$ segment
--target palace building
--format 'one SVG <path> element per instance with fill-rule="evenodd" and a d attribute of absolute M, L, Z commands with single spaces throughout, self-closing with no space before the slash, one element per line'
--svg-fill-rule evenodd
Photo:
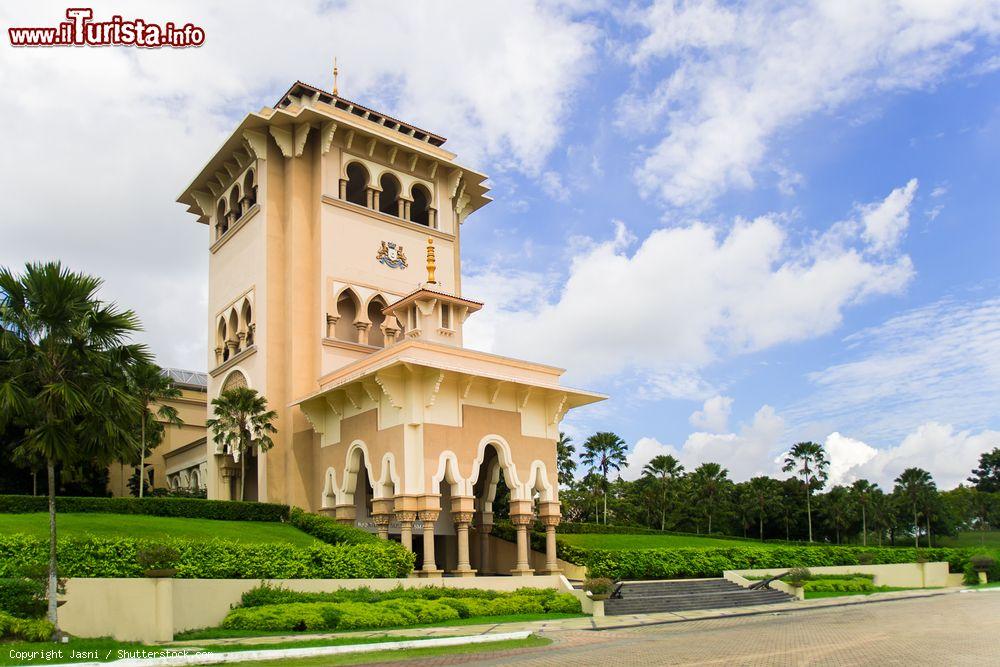
<path fill-rule="evenodd" d="M 555 533 L 560 517 L 556 449 L 560 421 L 569 409 L 602 400 L 605 396 L 561 385 L 562 368 L 466 349 L 462 326 L 484 305 L 462 293 L 460 251 L 461 227 L 474 212 L 489 203 L 486 176 L 460 164 L 437 135 L 318 88 L 297 81 L 275 105 L 247 115 L 178 199 L 209 231 L 209 350 L 206 397 L 209 401 L 227 388 L 246 385 L 259 391 L 279 414 L 273 449 L 249 454 L 242 463 L 207 439 L 197 470 L 209 498 L 237 499 L 242 464 L 246 499 L 293 504 L 365 528 L 416 551 L 421 575 L 494 573 L 490 536 L 500 476 L 509 490 L 509 514 L 518 531 L 514 574 L 532 574 L 527 533 L 537 518 L 545 525 L 549 541 L 543 570 L 556 572 Z"/>

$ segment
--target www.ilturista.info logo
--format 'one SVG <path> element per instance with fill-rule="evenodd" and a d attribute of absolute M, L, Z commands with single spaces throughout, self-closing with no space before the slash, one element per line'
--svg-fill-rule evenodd
<path fill-rule="evenodd" d="M 184 48 L 201 46 L 205 40 L 205 29 L 190 23 L 178 27 L 174 22 L 159 24 L 140 19 L 125 19 L 117 14 L 107 21 L 93 21 L 93 10 L 89 8 L 70 8 L 66 10 L 66 20 L 53 27 L 9 27 L 8 31 L 11 45 L 17 47 L 96 46 L 132 46 L 146 48 Z"/>

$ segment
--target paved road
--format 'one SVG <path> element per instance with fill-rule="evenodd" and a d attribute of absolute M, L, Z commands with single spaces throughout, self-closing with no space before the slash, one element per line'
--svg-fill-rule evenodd
<path fill-rule="evenodd" d="M 599 665 L 603 667 L 623 667 L 631 665 L 967 665 L 1000 665 L 1000 591 L 962 594 L 751 617 L 709 620 L 604 632 L 560 631 L 547 635 L 556 641 L 551 647 L 491 655 L 452 656 L 409 663 L 422 666 L 458 664 L 540 666 Z"/>

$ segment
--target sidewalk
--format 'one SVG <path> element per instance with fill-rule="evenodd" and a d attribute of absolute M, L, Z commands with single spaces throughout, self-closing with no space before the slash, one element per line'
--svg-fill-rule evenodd
<path fill-rule="evenodd" d="M 605 630 L 733 617 L 807 611 L 819 609 L 946 595 L 961 592 L 961 588 L 900 591 L 853 596 L 826 598 L 756 606 L 598 617 L 585 617 L 542 621 L 419 628 L 405 628 L 393 630 L 377 630 L 335 633 L 300 634 L 277 636 L 193 640 L 170 642 L 170 646 L 186 646 L 197 647 L 235 644 L 264 646 L 284 642 L 350 637 L 364 638 L 401 636 L 430 638 L 435 637 L 487 635 L 523 631 L 530 631 L 542 634 L 560 631 Z"/>

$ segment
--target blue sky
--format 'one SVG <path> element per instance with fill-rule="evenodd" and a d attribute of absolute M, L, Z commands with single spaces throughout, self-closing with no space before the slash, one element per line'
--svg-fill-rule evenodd
<path fill-rule="evenodd" d="M 279 8 L 270 4 L 95 2 L 97 18 L 118 14 L 197 23 L 207 30 L 204 48 L 183 50 L 0 48 L 0 86 L 11 92 L 3 124 L 8 150 L 0 175 L 10 189 L 0 264 L 55 257 L 106 277 L 108 296 L 135 305 L 148 328 L 144 336 L 165 365 L 198 368 L 205 366 L 205 233 L 172 200 L 244 113 L 274 102 L 295 78 L 326 86 L 333 55 L 342 63 L 341 93 L 448 137 L 447 147 L 490 176 L 495 200 L 463 226 L 464 294 L 488 303 L 467 325 L 468 345 L 567 367 L 566 383 L 606 392 L 610 401 L 570 414 L 564 425 L 578 442 L 595 430 L 615 430 L 630 444 L 629 478 L 655 453 L 674 453 L 690 468 L 705 460 L 720 460 L 737 479 L 778 470 L 774 460 L 791 444 L 806 437 L 828 445 L 838 482 L 864 476 L 887 484 L 907 465 L 926 466 L 946 488 L 962 481 L 983 450 L 1000 445 L 1000 281 L 997 277 L 1000 129 L 1000 6 L 987 0 L 789 2 L 523 2 L 473 4 L 457 15 L 450 3 L 305 2 Z M 53 2 L 5 3 L 0 15 L 5 25 L 54 25 L 66 8 Z M 274 43 L 265 50 L 251 36 L 267 31 Z"/>

